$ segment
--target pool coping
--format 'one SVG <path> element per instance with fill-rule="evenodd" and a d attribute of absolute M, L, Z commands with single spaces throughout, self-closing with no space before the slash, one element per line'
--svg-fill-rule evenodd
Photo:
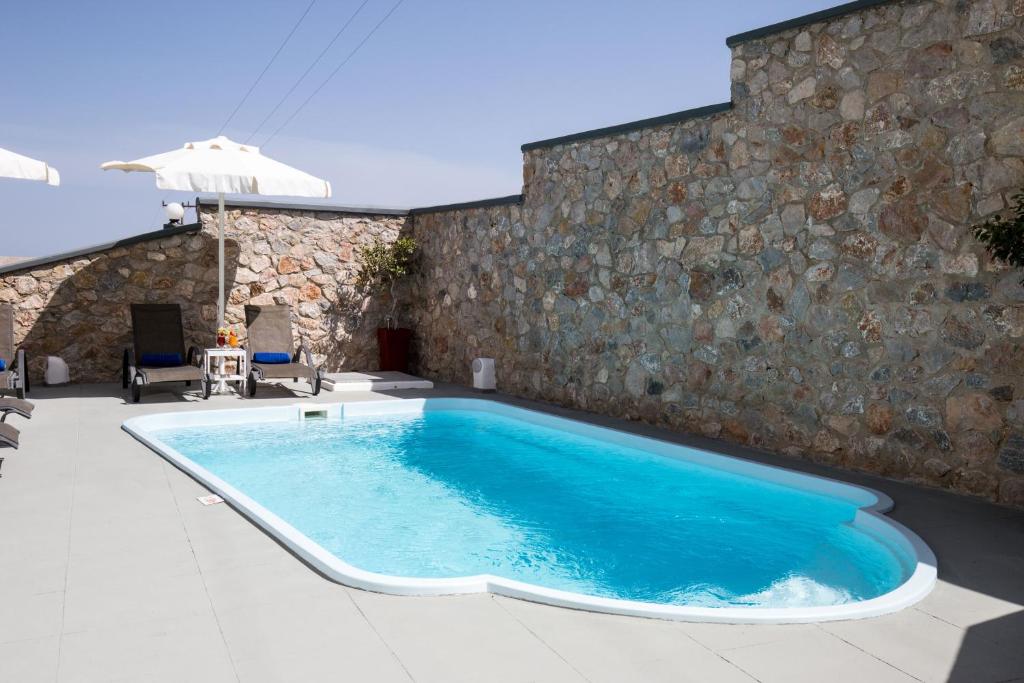
<path fill-rule="evenodd" d="M 550 605 L 613 614 L 696 622 L 750 624 L 809 623 L 866 618 L 899 611 L 925 598 L 937 580 L 937 563 L 934 553 L 915 532 L 883 514 L 893 508 L 892 498 L 877 490 L 824 477 L 668 441 L 491 400 L 459 398 L 412 398 L 375 401 L 340 401 L 336 403 L 299 403 L 266 407 L 152 414 L 130 418 L 121 424 L 126 432 L 207 487 L 327 578 L 347 586 L 394 595 L 432 596 L 486 592 Z M 894 590 L 873 599 L 831 606 L 776 608 L 752 607 L 703 607 L 671 605 L 598 597 L 554 589 L 486 574 L 438 579 L 393 576 L 362 570 L 334 555 L 256 501 L 153 435 L 151 430 L 172 427 L 234 424 L 256 421 L 291 421 L 305 419 L 307 414 L 330 419 L 345 415 L 419 412 L 428 408 L 433 407 L 460 408 L 500 413 L 526 421 L 632 446 L 659 455 L 694 462 L 811 492 L 845 499 L 859 506 L 854 522 L 904 551 L 914 566 L 911 576 Z"/>

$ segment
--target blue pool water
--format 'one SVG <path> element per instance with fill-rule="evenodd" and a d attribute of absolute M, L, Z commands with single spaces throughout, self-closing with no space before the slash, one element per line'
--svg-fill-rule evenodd
<path fill-rule="evenodd" d="M 488 574 L 588 595 L 689 606 L 821 606 L 874 598 L 895 588 L 910 576 L 909 558 L 851 524 L 858 507 L 848 502 L 491 413 L 453 408 L 412 414 L 347 416 L 340 420 L 315 420 L 159 430 L 154 435 L 268 509 L 337 557 L 361 569 L 396 576 L 435 578 Z"/>

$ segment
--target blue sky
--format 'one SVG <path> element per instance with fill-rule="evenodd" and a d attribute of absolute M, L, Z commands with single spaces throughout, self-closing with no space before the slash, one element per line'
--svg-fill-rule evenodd
<path fill-rule="evenodd" d="M 343 69 L 263 151 L 273 157 L 331 181 L 338 204 L 409 207 L 515 194 L 521 189 L 521 143 L 728 100 L 729 88 L 726 36 L 832 6 L 828 0 L 611 1 L 605 0 L 519 1 L 407 0 Z M 194 195 L 156 190 L 152 175 L 99 171 L 102 160 L 135 158 L 214 136 L 307 5 L 309 0 L 245 0 L 153 2 L 99 0 L 95 2 L 6 3 L 0 25 L 0 146 L 47 161 L 61 170 L 62 187 L 0 179 L 0 255 L 43 255 L 157 229 L 164 220 L 160 200 L 191 200 Z M 358 6 L 362 0 L 319 0 L 224 134 L 243 142 Z M 388 10 L 395 0 L 372 0 L 253 144 L 259 145 L 338 64 Z"/>

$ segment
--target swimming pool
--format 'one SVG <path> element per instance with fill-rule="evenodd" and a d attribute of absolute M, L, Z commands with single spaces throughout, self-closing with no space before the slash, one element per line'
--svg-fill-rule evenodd
<path fill-rule="evenodd" d="M 924 597 L 935 582 L 935 557 L 918 536 L 881 514 L 893 505 L 884 493 L 485 400 L 440 398 L 304 405 L 152 415 L 126 420 L 125 429 L 212 489 L 332 579 L 351 586 L 397 594 L 428 595 L 488 591 L 558 605 L 616 613 L 691 620 L 738 622 L 792 622 L 864 617 L 898 610 Z"/>

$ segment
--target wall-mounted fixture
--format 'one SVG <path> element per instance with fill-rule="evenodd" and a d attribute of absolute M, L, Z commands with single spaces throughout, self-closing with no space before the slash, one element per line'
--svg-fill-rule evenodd
<path fill-rule="evenodd" d="M 164 208 L 168 221 L 163 227 L 166 229 L 176 227 L 182 225 L 186 208 L 194 208 L 194 204 L 174 202 L 169 203 L 161 201 Z"/>

